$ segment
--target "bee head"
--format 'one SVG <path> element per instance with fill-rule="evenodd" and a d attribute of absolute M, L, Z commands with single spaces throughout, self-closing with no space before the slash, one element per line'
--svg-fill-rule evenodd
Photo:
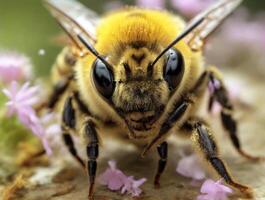
<path fill-rule="evenodd" d="M 177 49 L 171 48 L 155 65 L 151 65 L 157 56 L 159 51 L 154 48 L 150 49 L 145 45 L 140 48 L 127 48 L 117 60 L 110 59 L 111 66 L 103 62 L 99 59 L 96 59 L 93 65 L 93 81 L 95 86 L 100 94 L 111 102 L 116 110 L 123 115 L 126 119 L 135 129 L 144 130 L 151 129 L 152 124 L 159 118 L 168 102 L 171 95 L 178 87 L 182 79 L 184 72 L 184 59 L 181 53 Z"/>

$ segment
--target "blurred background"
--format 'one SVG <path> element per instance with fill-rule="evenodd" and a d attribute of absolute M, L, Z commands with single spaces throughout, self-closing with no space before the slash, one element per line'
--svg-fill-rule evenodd
<path fill-rule="evenodd" d="M 12 193 L 6 185 L 13 181 L 17 174 L 23 174 L 23 167 L 32 165 L 32 168 L 25 168 L 37 174 L 41 172 L 40 178 L 44 186 L 23 190 L 24 199 L 48 199 L 55 194 L 54 190 L 68 187 L 58 182 L 60 186 L 53 184 L 54 187 L 46 187 L 43 171 L 35 172 L 34 166 L 46 166 L 42 169 L 48 173 L 55 173 L 53 164 L 60 160 L 66 152 L 62 143 L 60 126 L 59 122 L 61 118 L 56 115 L 38 116 L 37 121 L 34 125 L 38 125 L 45 134 L 36 133 L 33 125 L 25 122 L 24 118 L 32 118 L 33 108 L 33 99 L 38 103 L 46 91 L 38 89 L 47 83 L 46 79 L 31 77 L 31 67 L 37 77 L 48 77 L 50 69 L 56 57 L 64 46 L 58 42 L 63 32 L 42 4 L 42 0 L 0 0 L 0 91 L 5 88 L 0 94 L 0 195 Z M 265 67 L 265 0 L 245 0 L 242 5 L 219 29 L 210 39 L 205 49 L 205 54 L 207 63 L 216 65 L 225 75 L 225 82 L 228 87 L 229 96 L 236 107 L 236 118 L 240 123 L 240 137 L 246 148 L 257 155 L 264 154 L 265 128 L 264 89 Z M 100 15 L 106 12 L 128 5 L 165 9 L 182 16 L 186 19 L 190 19 L 217 0 L 79 0 Z M 235 177 L 240 177 L 243 183 L 247 183 L 255 188 L 260 199 L 265 199 L 265 165 L 261 166 L 246 162 L 239 164 L 235 158 L 239 157 L 231 147 L 230 142 L 223 142 L 223 130 L 217 120 L 220 110 L 220 105 L 216 104 L 210 116 L 217 133 L 222 147 L 223 154 L 235 173 Z M 146 166 L 156 160 L 146 161 L 134 160 L 135 156 L 119 153 L 124 152 L 123 145 L 121 151 L 113 147 L 113 154 L 109 150 L 111 156 L 116 159 L 123 169 L 130 169 L 131 173 L 140 177 L 151 172 Z M 176 160 L 175 156 L 171 165 L 172 169 L 167 172 L 168 181 L 175 177 L 181 186 L 172 184 L 172 192 L 182 196 L 177 199 L 194 199 L 200 189 L 196 188 L 184 187 L 184 185 L 189 185 L 189 180 L 185 180 L 173 173 Z M 76 188 L 75 187 L 75 173 L 71 183 L 76 189 L 63 200 L 77 199 L 76 194 L 86 198 L 87 190 L 87 180 L 78 169 L 80 182 Z M 50 147 L 54 152 L 53 157 L 29 160 L 42 149 L 41 141 L 47 153 Z M 157 199 L 157 190 L 153 192 L 153 186 L 150 181 L 145 188 L 147 194 L 152 194 L 149 199 Z M 164 187 L 163 195 L 171 195 L 170 188 Z M 103 189 L 107 195 L 114 195 L 116 200 L 121 198 L 114 193 L 108 193 Z M 20 116 L 19 112 L 26 108 L 26 116 Z M 137 170 L 133 170 L 136 162 L 142 162 Z M 110 156 L 103 156 L 105 164 Z M 32 88 L 27 85 L 26 81 L 31 81 Z M 31 183 L 36 184 L 38 180 L 31 179 Z M 125 158 L 133 159 L 127 162 L 123 162 Z M 64 166 L 56 166 L 60 168 L 64 170 Z M 32 175 L 28 172 L 27 179 Z M 61 183 L 68 184 L 68 180 Z M 35 198 L 29 198 L 31 194 Z M 39 194 L 43 198 L 37 198 Z M 188 198 L 187 194 L 193 196 Z"/>
<path fill-rule="evenodd" d="M 56 23 L 43 6 L 41 0 L 26 0 L 22 1 L 12 0 L 0 0 L 0 11 L 1 15 L 0 20 L 0 50 L 14 50 L 24 54 L 32 59 L 36 75 L 44 75 L 48 74 L 49 69 L 62 46 L 56 45 L 53 39 L 62 32 Z M 93 0 L 79 0 L 83 3 L 100 14 L 105 12 L 111 9 L 116 8 L 125 4 L 133 5 L 143 3 L 143 1 L 125 0 L 116 1 L 106 0 L 95 1 Z M 245 0 L 244 5 L 249 11 L 251 16 L 257 16 L 265 10 L 265 1 L 261 0 Z M 169 0 L 166 3 L 166 8 L 178 14 L 178 9 L 170 4 Z M 203 1 L 210 1 L 208 0 L 200 0 Z M 158 2 L 156 0 L 152 2 Z M 249 31 L 247 28 L 245 31 Z"/>

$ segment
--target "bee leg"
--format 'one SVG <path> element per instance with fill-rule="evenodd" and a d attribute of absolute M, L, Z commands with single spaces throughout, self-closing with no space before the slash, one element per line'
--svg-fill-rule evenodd
<path fill-rule="evenodd" d="M 218 175 L 222 177 L 226 183 L 242 192 L 242 193 L 248 197 L 252 197 L 253 195 L 251 188 L 247 186 L 238 183 L 234 181 L 232 177 L 228 171 L 225 164 L 219 156 L 218 154 L 218 150 L 216 142 L 214 140 L 213 135 L 210 131 L 210 129 L 206 126 L 204 122 L 198 121 L 190 121 L 192 122 L 188 122 L 192 128 L 193 129 L 191 138 L 196 148 L 204 155 L 204 159 L 209 163 L 218 174 Z"/>
<path fill-rule="evenodd" d="M 88 121 L 85 126 L 84 131 L 85 131 L 85 135 L 88 139 L 87 152 L 88 159 L 87 166 L 87 170 L 89 178 L 90 185 L 89 188 L 89 193 L 88 197 L 89 199 L 93 199 L 94 187 L 96 174 L 97 166 L 97 160 L 99 152 L 98 147 L 98 143 L 99 143 L 97 134 L 94 123 L 92 121 Z"/>
<path fill-rule="evenodd" d="M 168 146 L 167 142 L 164 142 L 160 144 L 157 148 L 158 153 L 160 158 L 158 163 L 158 167 L 156 175 L 154 180 L 154 184 L 156 188 L 159 188 L 160 186 L 160 177 L 164 170 L 166 166 L 168 153 Z"/>
<path fill-rule="evenodd" d="M 229 99 L 227 90 L 221 80 L 216 78 L 213 74 L 211 75 L 210 76 L 210 80 L 212 83 L 214 87 L 214 91 L 211 98 L 214 99 L 219 102 L 222 107 L 221 113 L 220 114 L 221 119 L 224 129 L 228 132 L 233 145 L 239 153 L 239 154 L 248 159 L 254 161 L 258 161 L 265 160 L 265 158 L 263 157 L 253 156 L 245 152 L 241 147 L 240 141 L 237 135 L 238 129 L 236 120 L 232 117 L 233 111 L 233 106 Z M 214 85 L 217 80 L 219 82 L 219 86 L 215 86 Z"/>
<path fill-rule="evenodd" d="M 73 139 L 72 138 L 69 132 L 72 130 L 75 130 L 76 121 L 75 116 L 75 111 L 73 107 L 72 100 L 73 97 L 72 96 L 68 97 L 65 103 L 63 113 L 63 123 L 62 127 L 63 133 L 63 140 L 72 156 L 73 156 L 84 169 L 85 165 L 83 161 L 79 156 L 75 148 Z"/>
<path fill-rule="evenodd" d="M 66 132 L 63 133 L 63 138 L 64 142 L 72 156 L 75 158 L 82 167 L 83 168 L 85 168 L 85 164 L 83 160 L 81 159 L 77 153 L 76 149 L 74 145 L 74 142 L 70 134 Z"/>

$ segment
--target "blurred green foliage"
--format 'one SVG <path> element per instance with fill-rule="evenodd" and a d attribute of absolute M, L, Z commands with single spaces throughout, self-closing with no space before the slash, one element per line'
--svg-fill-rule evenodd
<path fill-rule="evenodd" d="M 36 138 L 32 135 L 32 133 L 24 127 L 21 124 L 15 117 L 9 118 L 8 118 L 3 115 L 0 118 L 1 123 L 0 130 L 0 137 L 1 139 L 0 144 L 1 154 L 12 154 L 16 153 L 18 149 L 17 148 L 19 143 L 23 142 L 27 142 L 29 144 L 36 144 L 37 142 Z"/>
<path fill-rule="evenodd" d="M 48 72 L 57 54 L 62 47 L 56 45 L 52 42 L 52 38 L 59 34 L 61 30 L 43 6 L 41 0 L 0 0 L 0 49 L 5 49 L 18 51 L 23 53 L 32 58 L 35 67 L 36 75 L 46 75 Z M 104 12 L 103 5 L 111 0 L 103 0 L 99 1 L 91 0 L 79 0 L 84 4 L 100 13 Z M 250 8 L 255 12 L 258 10 L 265 10 L 265 0 L 245 0 L 245 5 Z M 47 53 L 43 56 L 37 55 L 40 49 L 44 49 Z M 123 0 L 124 3 L 132 4 L 133 0 Z"/>

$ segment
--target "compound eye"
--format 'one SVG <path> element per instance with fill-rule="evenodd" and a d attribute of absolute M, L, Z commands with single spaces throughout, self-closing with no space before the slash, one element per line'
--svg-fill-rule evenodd
<path fill-rule="evenodd" d="M 183 75 L 184 69 L 184 60 L 182 54 L 178 51 L 174 49 L 170 49 L 168 53 L 166 64 L 164 71 L 164 78 L 167 82 L 170 90 L 172 90 L 176 88 L 180 82 Z"/>
<path fill-rule="evenodd" d="M 94 64 L 93 75 L 93 80 L 97 89 L 104 97 L 109 98 L 112 96 L 114 89 L 114 85 L 113 74 L 112 72 L 101 60 L 97 59 Z"/>

